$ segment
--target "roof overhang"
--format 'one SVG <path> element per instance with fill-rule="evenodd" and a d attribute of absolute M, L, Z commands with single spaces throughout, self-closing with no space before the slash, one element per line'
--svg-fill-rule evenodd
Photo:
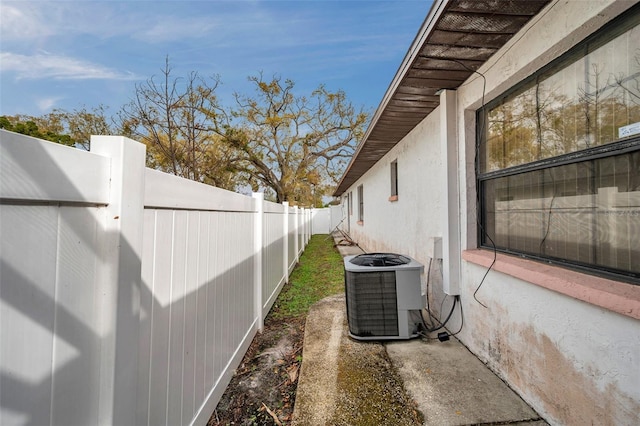
<path fill-rule="evenodd" d="M 334 193 L 335 197 L 340 196 L 440 104 L 439 92 L 444 89 L 455 90 L 465 81 L 531 19 L 549 4 L 552 0 L 435 0 L 422 26 L 385 94 Z"/>

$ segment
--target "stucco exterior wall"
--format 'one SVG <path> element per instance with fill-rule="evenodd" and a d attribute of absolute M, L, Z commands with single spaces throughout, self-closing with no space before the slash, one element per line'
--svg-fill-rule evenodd
<path fill-rule="evenodd" d="M 492 269 L 483 281 L 488 266 L 462 259 L 462 252 L 457 260 L 461 266 L 460 298 L 464 316 L 464 325 L 458 337 L 474 353 L 504 379 L 551 424 L 600 424 L 623 425 L 640 424 L 640 321 L 636 316 L 610 310 L 533 284 L 524 273 L 517 277 Z M 444 204 L 446 167 L 443 163 L 439 139 L 442 132 L 439 107 L 369 171 L 349 191 L 353 191 L 353 215 L 349 224 L 352 238 L 369 251 L 394 251 L 410 255 L 427 265 L 433 256 L 433 237 L 447 237 L 446 208 Z M 478 71 L 484 75 L 475 74 L 459 88 L 456 94 L 457 106 L 458 181 L 461 231 L 459 243 L 463 251 L 477 248 L 475 170 L 476 110 L 565 52 L 635 3 L 631 1 L 594 1 L 558 1 L 553 3 L 531 22 Z M 442 261 L 435 259 L 430 277 L 432 306 L 439 307 L 443 298 L 441 272 Z M 400 186 L 398 202 L 389 202 L 389 163 L 397 158 Z M 357 224 L 357 187 L 364 184 L 365 213 L 362 225 Z M 456 332 L 461 324 L 458 312 L 446 327 Z M 533 271 L 540 265 L 531 262 Z"/>
<path fill-rule="evenodd" d="M 640 346 L 639 321 L 548 290 L 501 273 L 490 271 L 476 297 L 489 308 L 484 308 L 471 297 L 487 268 L 464 262 L 462 300 L 465 318 L 464 330 L 459 336 L 463 343 L 511 386 L 545 418 L 552 424 L 573 425 L 597 424 L 602 425 L 637 425 L 639 414 Z"/>
<path fill-rule="evenodd" d="M 428 290 L 431 309 L 438 314 L 441 307 L 445 310 L 450 310 L 453 299 L 442 303 L 445 296 L 442 290 L 443 285 L 442 256 L 434 253 L 438 239 L 441 251 L 443 232 L 442 218 L 445 204 L 445 168 L 441 153 L 439 108 L 426 118 L 345 193 L 343 199 L 344 211 L 348 212 L 346 197 L 351 191 L 353 204 L 352 213 L 342 227 L 366 252 L 392 252 L 408 255 L 425 265 L 425 270 L 422 279 L 423 294 Z M 398 166 L 398 201 L 390 201 L 391 187 L 390 163 L 396 159 Z M 364 201 L 364 221 L 358 222 L 358 208 L 357 187 L 363 185 Z"/>
<path fill-rule="evenodd" d="M 470 297 L 477 289 L 487 268 L 463 261 L 462 301 L 466 322 L 460 337 L 467 346 L 501 376 L 550 422 L 560 424 L 637 424 L 640 420 L 640 321 L 554 292 L 504 274 L 491 271 L 476 295 L 485 308 Z M 630 6 L 634 2 L 578 1 L 563 1 L 554 4 L 539 16 L 480 70 L 486 79 L 485 103 L 500 94 L 572 47 Z M 462 222 L 471 225 L 461 234 L 463 248 L 475 248 L 476 240 L 475 227 L 475 178 L 474 169 L 475 125 L 472 112 L 481 106 L 483 77 L 476 75 L 458 90 L 458 116 L 466 119 L 459 121 L 460 182 L 466 182 L 460 196 L 467 208 L 462 210 Z"/>
<path fill-rule="evenodd" d="M 369 252 L 383 252 L 392 251 L 408 255 L 425 264 L 433 254 L 433 237 L 442 237 L 440 219 L 443 203 L 443 181 L 444 169 L 440 156 L 438 114 L 432 114 L 415 128 L 348 191 L 353 193 L 353 213 L 349 218 L 350 236 Z M 397 160 L 398 168 L 398 201 L 389 201 L 391 190 L 390 162 Z M 364 201 L 364 217 L 362 223 L 358 224 L 358 208 L 357 189 L 358 185 L 363 185 Z"/>

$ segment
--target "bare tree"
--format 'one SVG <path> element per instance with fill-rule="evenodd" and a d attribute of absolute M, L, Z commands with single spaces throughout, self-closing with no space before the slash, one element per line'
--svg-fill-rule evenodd
<path fill-rule="evenodd" d="M 119 114 L 121 125 L 125 133 L 131 137 L 144 142 L 148 148 L 147 159 L 149 166 L 190 179 L 213 184 L 228 189 L 235 189 L 238 181 L 232 177 L 236 173 L 231 164 L 235 159 L 228 146 L 222 142 L 217 128 L 218 116 L 226 114 L 219 106 L 215 91 L 219 83 L 218 77 L 204 79 L 196 72 L 191 72 L 186 78 L 174 77 L 167 57 L 159 79 L 152 77 L 144 83 L 136 86 L 135 95 L 131 102 L 123 107 Z"/>

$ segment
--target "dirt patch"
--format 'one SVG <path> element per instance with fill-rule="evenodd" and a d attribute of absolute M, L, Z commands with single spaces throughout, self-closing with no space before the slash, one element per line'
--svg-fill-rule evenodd
<path fill-rule="evenodd" d="M 208 423 L 208 426 L 229 425 L 285 425 L 291 422 L 302 355 L 305 317 L 283 319 L 275 319 L 270 316 L 266 319 L 263 332 L 256 335 L 235 374 L 218 404 Z"/>
<path fill-rule="evenodd" d="M 313 235 L 303 254 L 266 318 L 263 332 L 256 335 L 210 419 L 208 425 L 291 425 L 302 359 L 302 352 L 306 320 L 310 307 L 326 297 L 344 291 L 342 257 L 333 244 L 333 240 L 325 235 Z"/>

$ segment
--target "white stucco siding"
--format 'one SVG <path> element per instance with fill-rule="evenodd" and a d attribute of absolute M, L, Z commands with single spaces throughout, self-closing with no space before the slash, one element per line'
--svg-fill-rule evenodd
<path fill-rule="evenodd" d="M 465 325 L 460 337 L 466 345 L 514 388 L 546 419 L 553 424 L 577 425 L 590 424 L 613 425 L 637 425 L 640 379 L 640 328 L 637 320 L 595 306 L 494 271 L 489 272 L 477 295 L 478 300 L 489 308 L 484 308 L 471 297 L 480 283 L 487 269 L 466 262 L 463 266 L 464 283 L 462 303 L 465 315 Z"/>
<path fill-rule="evenodd" d="M 437 110 L 424 120 L 370 170 L 350 188 L 354 195 L 354 210 L 351 220 L 350 228 L 352 238 L 368 251 L 390 251 L 408 255 L 426 264 L 433 253 L 433 237 L 442 237 L 441 212 L 444 196 L 444 170 L 440 157 L 438 115 Z M 391 194 L 390 173 L 390 163 L 397 159 L 398 169 L 398 201 L 388 201 Z M 363 185 L 364 199 L 364 219 L 362 224 L 356 224 L 358 214 L 357 189 L 358 185 Z"/>
<path fill-rule="evenodd" d="M 463 261 L 461 298 L 465 317 L 465 325 L 459 337 L 478 357 L 485 361 L 550 422 L 556 424 L 637 424 L 640 417 L 640 321 L 621 315 L 495 271 L 490 272 L 476 296 L 487 308 L 474 301 L 473 296 L 487 268 Z M 558 1 L 538 16 L 478 71 L 485 77 L 475 74 L 458 91 L 459 138 L 461 197 L 461 220 L 462 226 L 461 245 L 464 250 L 476 248 L 475 142 L 476 138 L 475 111 L 484 103 L 488 102 L 570 49 L 634 3 L 609 1 Z"/>
<path fill-rule="evenodd" d="M 474 294 L 488 267 L 462 260 L 460 294 L 465 320 L 459 338 L 552 424 L 640 424 L 640 320 L 591 304 L 496 270 L 490 271 L 476 296 L 487 308 L 474 299 Z M 351 236 L 366 249 L 372 251 L 394 251 L 407 254 L 426 264 L 432 256 L 433 237 L 447 237 L 444 223 L 446 167 L 442 159 L 440 109 L 436 109 L 350 189 L 354 195 L 354 211 L 351 224 Z M 477 244 L 475 161 L 476 135 L 475 111 L 495 98 L 570 49 L 637 2 L 633 1 L 563 1 L 555 1 L 478 70 L 484 77 L 474 73 L 457 91 L 457 122 L 460 218 L 460 247 L 464 250 L 476 249 Z M 390 192 L 389 163 L 398 158 L 399 198 L 397 202 L 388 202 Z M 363 224 L 358 226 L 356 189 L 361 183 L 364 187 L 365 210 Z M 443 297 L 442 282 L 434 279 L 442 274 L 432 274 L 432 307 L 438 307 Z M 446 328 L 455 332 L 460 326 L 459 315 L 454 315 Z M 578 278 L 569 286 L 580 286 L 582 279 Z M 433 262 L 437 269 L 442 263 Z"/>

